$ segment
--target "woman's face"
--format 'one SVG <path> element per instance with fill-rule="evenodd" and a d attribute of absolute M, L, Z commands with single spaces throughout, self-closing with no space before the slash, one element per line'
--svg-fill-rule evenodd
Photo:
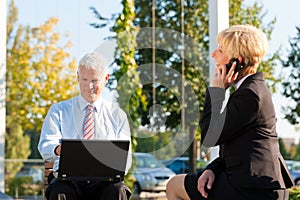
<path fill-rule="evenodd" d="M 211 55 L 214 59 L 218 68 L 221 69 L 222 67 L 222 65 L 224 65 L 228 63 L 229 63 L 230 58 L 229 57 L 227 54 L 227 53 L 223 47 L 219 44 L 217 49 L 213 51 Z"/>

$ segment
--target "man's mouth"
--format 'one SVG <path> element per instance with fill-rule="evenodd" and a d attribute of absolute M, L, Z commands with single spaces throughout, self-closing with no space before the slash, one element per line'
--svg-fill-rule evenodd
<path fill-rule="evenodd" d="M 87 94 L 91 95 L 95 94 L 95 91 L 93 90 L 89 91 L 87 91 Z"/>

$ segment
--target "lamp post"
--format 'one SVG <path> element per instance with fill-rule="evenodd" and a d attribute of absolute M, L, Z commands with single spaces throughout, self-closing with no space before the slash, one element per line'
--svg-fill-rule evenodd
<path fill-rule="evenodd" d="M 4 176 L 5 170 L 4 172 L 5 160 L 4 152 L 5 142 L 5 121 L 6 114 L 5 103 L 6 93 L 5 89 L 6 85 L 5 83 L 6 63 L 6 19 L 7 19 L 6 15 L 6 11 L 7 7 L 6 0 L 0 0 L 0 191 L 4 193 Z"/>

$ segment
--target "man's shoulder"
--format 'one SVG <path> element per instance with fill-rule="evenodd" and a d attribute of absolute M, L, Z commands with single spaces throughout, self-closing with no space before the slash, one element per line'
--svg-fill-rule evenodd
<path fill-rule="evenodd" d="M 113 114 L 124 115 L 126 115 L 122 108 L 121 109 L 117 102 L 108 101 L 108 100 L 102 98 L 102 106 L 106 108 L 107 110 L 108 111 Z"/>
<path fill-rule="evenodd" d="M 72 98 L 58 102 L 52 105 L 51 108 L 53 110 L 59 110 L 71 108 L 73 107 L 77 100 L 75 100 L 79 97 L 74 97 Z"/>

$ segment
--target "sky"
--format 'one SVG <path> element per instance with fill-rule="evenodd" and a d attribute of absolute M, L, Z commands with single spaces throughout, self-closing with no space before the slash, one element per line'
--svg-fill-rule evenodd
<path fill-rule="evenodd" d="M 73 46 L 70 51 L 71 57 L 75 57 L 78 62 L 81 56 L 87 52 L 92 51 L 99 45 L 103 43 L 104 38 L 113 34 L 106 29 L 96 29 L 90 26 L 89 23 L 97 22 L 92 12 L 88 7 L 94 7 L 105 17 L 109 17 L 113 14 L 117 14 L 121 11 L 122 7 L 119 0 L 25 0 L 15 0 L 15 3 L 19 11 L 19 23 L 25 25 L 29 25 L 32 27 L 41 25 L 48 19 L 53 16 L 59 17 L 58 31 L 62 33 L 70 33 Z M 300 26 L 300 11 L 299 13 L 300 4 L 300 0 L 245 0 L 245 3 L 251 4 L 255 1 L 263 4 L 264 10 L 268 12 L 266 18 L 267 20 L 275 17 L 278 19 L 274 29 L 270 43 L 270 53 L 274 52 L 277 48 L 282 47 L 282 55 L 286 55 L 289 47 L 288 39 L 296 35 L 296 26 Z M 293 138 L 298 141 L 300 136 L 300 132 L 295 130 L 295 127 L 291 126 L 285 119 L 284 121 L 281 107 L 289 102 L 278 93 L 273 95 L 273 97 L 278 121 L 277 126 L 277 130 L 280 137 Z M 276 66 L 276 73 L 281 74 L 281 66 Z"/>

